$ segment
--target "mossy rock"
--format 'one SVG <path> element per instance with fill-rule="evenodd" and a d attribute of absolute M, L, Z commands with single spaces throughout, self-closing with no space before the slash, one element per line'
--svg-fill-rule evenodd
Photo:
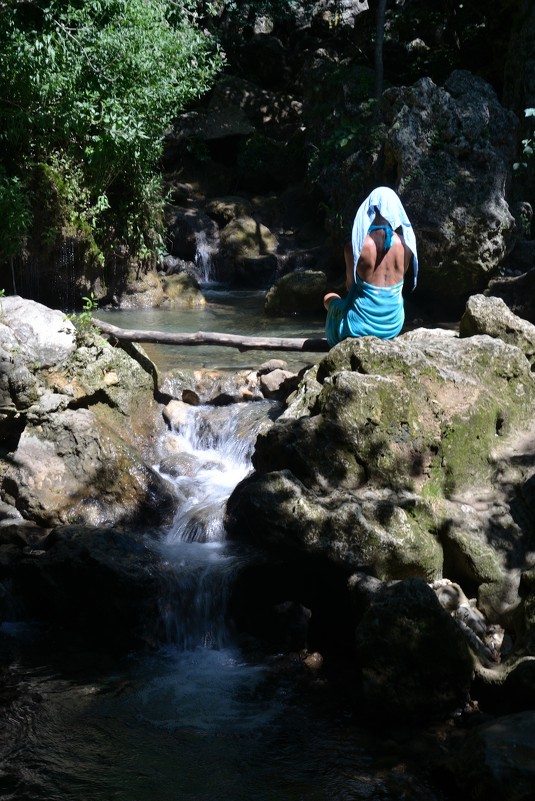
<path fill-rule="evenodd" d="M 166 300 L 173 306 L 190 308 L 199 307 L 206 305 L 206 301 L 204 296 L 197 281 L 187 273 L 183 272 L 181 273 L 173 274 L 162 278 L 162 285 Z"/>
<path fill-rule="evenodd" d="M 327 291 L 327 279 L 325 273 L 321 271 L 305 270 L 297 272 L 289 273 L 281 278 L 271 287 L 266 296 L 264 309 L 266 313 L 271 316 L 286 314 L 320 312 L 323 308 L 323 298 Z"/>
<path fill-rule="evenodd" d="M 278 241 L 268 228 L 251 217 L 243 216 L 231 221 L 221 232 L 221 244 L 223 249 L 236 259 L 245 258 L 251 258 L 276 253 L 278 246 Z"/>

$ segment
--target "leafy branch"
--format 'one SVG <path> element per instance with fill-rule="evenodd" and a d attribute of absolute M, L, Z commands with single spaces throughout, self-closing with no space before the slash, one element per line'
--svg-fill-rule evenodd
<path fill-rule="evenodd" d="M 529 159 L 532 157 L 535 149 L 535 140 L 533 135 L 526 138 L 522 139 L 523 154 L 524 160 L 520 162 L 515 162 L 512 169 L 517 170 L 521 168 L 527 168 Z M 526 118 L 531 117 L 535 117 L 535 108 L 526 108 L 524 113 Z"/>

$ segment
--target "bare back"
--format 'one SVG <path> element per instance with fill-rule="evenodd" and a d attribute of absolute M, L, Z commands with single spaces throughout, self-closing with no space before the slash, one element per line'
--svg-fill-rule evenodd
<path fill-rule="evenodd" d="M 384 249 L 385 233 L 382 229 L 371 232 L 366 236 L 357 265 L 356 271 L 360 278 L 369 284 L 376 286 L 392 286 L 400 282 L 404 277 L 409 265 L 412 253 L 402 238 L 394 231 L 391 246 L 385 253 Z"/>

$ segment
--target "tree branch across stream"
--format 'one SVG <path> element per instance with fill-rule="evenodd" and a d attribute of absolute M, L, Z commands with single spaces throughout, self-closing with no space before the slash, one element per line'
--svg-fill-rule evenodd
<path fill-rule="evenodd" d="M 100 329 L 102 333 L 120 340 L 135 342 L 144 342 L 171 345 L 200 346 L 204 345 L 230 347 L 237 348 L 240 352 L 251 350 L 295 351 L 310 352 L 327 352 L 330 348 L 325 338 L 304 338 L 258 337 L 200 331 L 193 333 L 178 333 L 132 329 L 123 329 L 100 320 L 93 318 L 93 324 Z"/>

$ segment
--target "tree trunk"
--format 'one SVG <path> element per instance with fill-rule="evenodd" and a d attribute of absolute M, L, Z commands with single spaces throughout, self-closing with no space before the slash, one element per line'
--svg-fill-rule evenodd
<path fill-rule="evenodd" d="M 145 330 L 123 329 L 94 318 L 92 323 L 105 334 L 120 340 L 135 342 L 147 342 L 161 344 L 196 346 L 208 345 L 213 346 L 234 347 L 241 351 L 254 350 L 325 352 L 329 350 L 327 340 L 322 338 L 312 339 L 268 337 L 254 337 L 210 332 L 182 333 L 175 333 Z"/>
<path fill-rule="evenodd" d="M 383 61 L 383 48 L 384 36 L 385 16 L 387 0 L 377 0 L 376 15 L 375 48 L 374 54 L 375 66 L 375 98 L 378 105 L 383 89 L 384 68 Z"/>

